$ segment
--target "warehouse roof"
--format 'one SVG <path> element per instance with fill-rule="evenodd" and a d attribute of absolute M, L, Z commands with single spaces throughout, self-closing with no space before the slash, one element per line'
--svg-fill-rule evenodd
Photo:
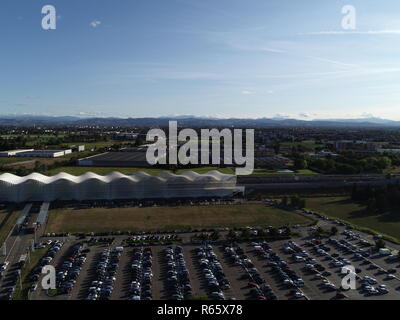
<path fill-rule="evenodd" d="M 125 179 L 136 182 L 150 180 L 167 183 L 172 182 L 185 182 L 189 183 L 196 182 L 200 182 L 205 179 L 210 180 L 210 179 L 217 182 L 229 180 L 237 177 L 233 175 L 223 174 L 215 170 L 202 175 L 192 171 L 186 172 L 180 175 L 178 175 L 168 172 L 162 172 L 155 176 L 142 172 L 133 173 L 129 175 L 125 175 L 119 172 L 114 172 L 107 175 L 103 176 L 90 172 L 88 172 L 80 176 L 74 176 L 67 173 L 60 173 L 54 176 L 47 176 L 37 173 L 33 173 L 29 175 L 22 177 L 7 173 L 0 175 L 0 182 L 3 182 L 11 184 L 20 184 L 29 181 L 33 181 L 44 184 L 48 184 L 63 180 L 67 180 L 76 183 L 81 183 L 93 179 L 108 183 L 122 179 Z"/>

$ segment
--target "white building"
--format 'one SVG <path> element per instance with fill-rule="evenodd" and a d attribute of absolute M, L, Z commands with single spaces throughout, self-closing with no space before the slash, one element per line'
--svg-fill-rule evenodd
<path fill-rule="evenodd" d="M 25 149 L 21 150 L 14 150 L 4 151 L 0 151 L 0 157 L 10 157 L 15 156 L 20 153 L 33 151 L 35 149 Z"/>
<path fill-rule="evenodd" d="M 212 171 L 201 175 L 191 171 L 178 175 L 167 172 L 163 172 L 156 176 L 140 172 L 129 175 L 125 175 L 115 172 L 106 176 L 102 176 L 89 172 L 81 176 L 75 176 L 65 173 L 61 173 L 51 177 L 36 173 L 23 177 L 7 173 L 0 175 L 0 201 L 11 202 L 42 201 L 68 200 L 133 199 L 170 198 L 225 197 L 241 191 L 236 185 L 236 176 L 224 174 L 217 171 Z"/>
<path fill-rule="evenodd" d="M 35 150 L 17 153 L 16 156 L 21 157 L 31 157 L 50 158 L 55 158 L 64 156 L 67 154 L 73 153 L 72 152 L 71 148 L 66 150 Z"/>
<path fill-rule="evenodd" d="M 71 150 L 74 152 L 81 152 L 85 151 L 85 145 L 73 145 L 72 147 L 71 145 Z"/>

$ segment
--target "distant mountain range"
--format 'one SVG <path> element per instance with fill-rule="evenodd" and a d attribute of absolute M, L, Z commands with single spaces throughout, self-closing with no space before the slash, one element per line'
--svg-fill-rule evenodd
<path fill-rule="evenodd" d="M 337 127 L 341 128 L 350 127 L 372 127 L 400 127 L 400 121 L 389 120 L 378 118 L 342 119 L 328 119 L 302 120 L 286 118 L 260 118 L 256 119 L 236 118 L 224 119 L 226 118 L 220 118 L 188 116 L 174 116 L 147 118 L 119 118 L 111 117 L 99 118 L 101 117 L 86 118 L 70 116 L 52 116 L 18 115 L 6 115 L 0 117 L 0 126 L 19 126 L 23 127 L 42 126 L 99 126 L 140 127 L 159 127 L 167 126 L 170 120 L 177 120 L 179 126 L 194 127 L 229 127 L 252 128 L 275 127 Z"/>

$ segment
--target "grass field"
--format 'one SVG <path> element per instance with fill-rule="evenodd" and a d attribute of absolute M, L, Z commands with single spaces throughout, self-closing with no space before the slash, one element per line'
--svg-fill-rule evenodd
<path fill-rule="evenodd" d="M 0 166 L 5 165 L 22 162 L 27 161 L 29 161 L 34 159 L 36 158 L 26 157 L 0 157 Z"/>
<path fill-rule="evenodd" d="M 2 244 L 14 226 L 19 216 L 20 212 L 21 211 L 14 209 L 16 208 L 10 208 L 7 210 L 1 211 L 0 214 L 0 227 L 1 225 L 0 232 L 0 245 Z M 5 221 L 4 225 L 1 224 L 6 217 L 9 212 L 11 212 L 11 214 L 7 220 Z"/>
<path fill-rule="evenodd" d="M 400 172 L 400 166 L 394 166 L 396 167 L 391 167 L 387 169 L 384 170 L 384 173 L 387 174 L 399 174 Z"/>
<path fill-rule="evenodd" d="M 312 140 L 303 140 L 305 141 L 297 142 L 283 142 L 282 145 L 296 146 L 300 146 L 311 149 L 314 149 L 318 147 L 322 147 L 324 145 L 316 143 L 316 141 Z"/>
<path fill-rule="evenodd" d="M 297 170 L 292 173 L 293 172 L 278 172 L 278 170 L 257 169 L 254 169 L 253 174 L 258 175 L 284 175 L 303 174 L 301 175 L 305 174 L 309 175 L 310 174 L 319 174 L 309 169 L 307 169 Z"/>
<path fill-rule="evenodd" d="M 89 150 L 93 148 L 94 149 L 98 149 L 112 146 L 113 145 L 117 144 L 121 145 L 127 143 L 132 143 L 132 141 L 119 140 L 117 141 L 111 140 L 113 141 L 109 141 L 91 142 L 81 142 L 65 143 L 70 147 L 76 145 L 83 145 L 85 146 L 85 150 Z"/>
<path fill-rule="evenodd" d="M 355 225 L 377 231 L 378 232 L 395 238 L 400 240 L 400 214 L 398 210 L 393 210 L 389 212 L 382 214 L 371 213 L 367 211 L 365 205 L 352 201 L 347 197 L 323 197 L 321 198 L 313 198 L 307 199 L 307 208 L 313 210 L 320 212 L 329 216 L 345 220 Z"/>
<path fill-rule="evenodd" d="M 104 208 L 85 209 L 81 210 L 65 209 L 55 209 L 50 211 L 49 220 L 47 225 L 46 232 L 53 232 L 57 233 L 64 232 L 79 233 L 117 231 L 127 231 L 176 230 L 190 228 L 234 227 L 247 226 L 253 226 L 260 225 L 281 227 L 279 226 L 298 224 L 307 224 L 312 222 L 312 220 L 292 212 L 285 211 L 260 204 L 251 204 L 247 205 L 203 206 L 166 207 L 132 208 L 116 208 L 112 209 Z"/>
<path fill-rule="evenodd" d="M 0 225 L 1 225 L 3 221 L 6 217 L 8 212 L 8 210 L 0 210 Z"/>

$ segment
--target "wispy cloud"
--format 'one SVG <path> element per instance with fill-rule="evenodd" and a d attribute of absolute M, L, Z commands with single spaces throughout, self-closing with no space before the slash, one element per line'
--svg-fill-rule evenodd
<path fill-rule="evenodd" d="M 400 68 L 385 68 L 363 67 L 357 67 L 359 68 L 354 68 L 336 71 L 322 72 L 314 72 L 308 73 L 300 72 L 302 73 L 284 74 L 261 74 L 255 75 L 256 78 L 263 79 L 316 79 L 320 80 L 325 79 L 335 79 L 351 77 L 362 77 L 372 75 L 385 74 L 396 73 L 400 73 Z"/>
<path fill-rule="evenodd" d="M 319 61 L 341 66 L 346 67 L 359 67 L 358 65 L 347 63 L 335 60 L 318 57 L 312 56 L 307 56 L 307 58 L 308 58 Z"/>
<path fill-rule="evenodd" d="M 247 90 L 243 90 L 241 93 L 244 95 L 252 95 L 256 93 L 253 91 Z"/>
<path fill-rule="evenodd" d="M 297 35 L 350 35 L 354 34 L 363 35 L 400 35 L 400 30 L 377 30 L 357 31 L 336 30 L 331 30 L 333 31 L 320 31 L 314 32 L 300 33 Z"/>
<path fill-rule="evenodd" d="M 219 80 L 224 79 L 224 75 L 210 72 L 186 71 L 161 70 L 149 70 L 145 73 L 141 74 L 133 74 L 123 75 L 123 77 L 132 78 L 152 79 L 169 80 Z"/>
<path fill-rule="evenodd" d="M 99 20 L 95 20 L 91 22 L 90 25 L 90 26 L 94 28 L 98 27 L 101 23 L 101 21 Z"/>

